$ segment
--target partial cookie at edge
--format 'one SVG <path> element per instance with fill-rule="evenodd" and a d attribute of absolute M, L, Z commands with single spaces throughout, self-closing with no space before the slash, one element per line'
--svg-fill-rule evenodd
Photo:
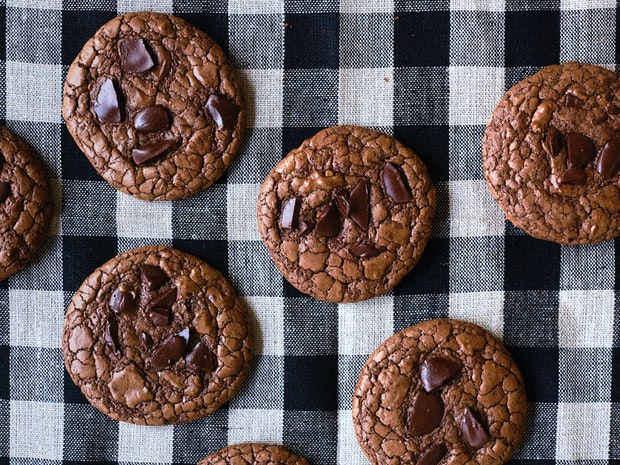
<path fill-rule="evenodd" d="M 291 452 L 282 446 L 278 445 L 255 443 L 242 443 L 244 444 L 230 445 L 210 454 L 199 461 L 197 465 L 235 465 L 239 463 L 243 463 L 249 465 L 309 465 L 306 459 Z"/>

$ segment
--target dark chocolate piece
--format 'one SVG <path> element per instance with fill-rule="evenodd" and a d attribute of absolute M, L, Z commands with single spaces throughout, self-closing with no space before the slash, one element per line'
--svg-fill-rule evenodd
<path fill-rule="evenodd" d="M 340 191 L 335 194 L 335 199 L 340 212 L 342 217 L 346 218 L 350 215 L 351 209 L 350 201 L 348 193 L 345 191 Z"/>
<path fill-rule="evenodd" d="M 186 357 L 186 365 L 190 370 L 195 371 L 209 372 L 213 370 L 213 355 L 206 345 L 198 342 Z"/>
<path fill-rule="evenodd" d="M 437 465 L 446 454 L 449 451 L 444 443 L 439 443 L 431 446 L 425 451 L 417 461 L 415 465 Z"/>
<path fill-rule="evenodd" d="M 172 139 L 164 139 L 164 140 L 144 145 L 133 149 L 132 152 L 132 157 L 135 163 L 140 165 L 149 161 L 153 161 L 166 155 L 175 149 L 177 145 L 177 141 Z"/>
<path fill-rule="evenodd" d="M 608 179 L 616 175 L 620 169 L 620 139 L 616 137 L 608 141 L 603 148 L 600 153 L 599 159 L 596 168 L 603 178 Z"/>
<path fill-rule="evenodd" d="M 211 95 L 207 102 L 207 110 L 217 125 L 219 129 L 233 130 L 235 127 L 237 122 L 239 110 L 235 103 L 231 100 L 221 96 L 215 95 Z"/>
<path fill-rule="evenodd" d="M 366 244 L 357 244 L 349 247 L 349 252 L 353 255 L 359 258 L 371 258 L 379 255 L 380 251 L 372 245 Z"/>
<path fill-rule="evenodd" d="M 186 349 L 189 338 L 189 328 L 186 328 L 179 333 L 170 336 L 161 343 L 154 351 L 150 359 L 151 363 L 158 369 L 163 369 L 173 365 L 176 361 L 180 359 Z"/>
<path fill-rule="evenodd" d="M 353 221 L 362 229 L 367 229 L 369 224 L 369 212 L 370 208 L 369 197 L 369 187 L 367 182 L 365 179 L 361 179 L 351 192 L 350 198 L 349 200 L 351 208 L 350 214 Z"/>
<path fill-rule="evenodd" d="M 143 109 L 136 114 L 134 121 L 134 127 L 138 132 L 149 133 L 161 131 L 166 129 L 170 126 L 170 122 L 168 112 L 165 107 L 158 105 L 152 105 Z"/>
<path fill-rule="evenodd" d="M 420 436 L 430 432 L 439 426 L 443 418 L 444 408 L 443 402 L 440 396 L 434 393 L 427 393 L 419 390 L 415 395 L 411 404 L 408 410 L 407 424 L 409 433 L 413 436 Z"/>
<path fill-rule="evenodd" d="M 134 297 L 132 293 L 118 288 L 113 293 L 110 299 L 109 304 L 110 308 L 118 315 L 124 314 L 127 315 L 135 313 L 137 309 L 137 304 Z"/>
<path fill-rule="evenodd" d="M 104 333 L 104 338 L 107 345 L 111 348 L 112 352 L 116 354 L 120 354 L 120 346 L 118 338 L 118 323 L 114 317 L 110 315 L 106 321 Z"/>
<path fill-rule="evenodd" d="M 283 202 L 281 211 L 280 220 L 280 227 L 283 229 L 296 229 L 298 225 L 299 219 L 299 215 L 301 204 L 298 198 L 292 197 Z"/>
<path fill-rule="evenodd" d="M 584 170 L 580 167 L 572 167 L 567 170 L 562 176 L 559 180 L 560 183 L 566 184 L 577 185 L 581 185 L 585 184 L 587 178 Z"/>
<path fill-rule="evenodd" d="M 475 449 L 481 448 L 486 443 L 489 441 L 489 437 L 484 427 L 469 408 L 466 408 L 463 415 L 461 423 L 461 429 L 465 440 L 469 446 Z"/>
<path fill-rule="evenodd" d="M 167 275 L 159 266 L 151 265 L 141 265 L 141 280 L 147 292 L 154 291 L 158 289 L 169 279 Z"/>
<path fill-rule="evenodd" d="M 117 91 L 117 83 L 111 79 L 106 77 L 102 80 L 96 99 L 93 103 L 93 110 L 101 122 L 106 123 L 119 123 L 122 119 L 119 95 Z"/>
<path fill-rule="evenodd" d="M 4 202 L 8 197 L 11 193 L 11 187 L 10 183 L 6 182 L 0 182 L 0 202 Z"/>
<path fill-rule="evenodd" d="M 394 202 L 399 203 L 411 201 L 411 193 L 406 181 L 397 167 L 391 163 L 387 163 L 384 168 L 381 175 L 386 193 Z"/>
<path fill-rule="evenodd" d="M 333 201 L 322 207 L 317 216 L 317 220 L 315 228 L 316 233 L 325 237 L 336 237 L 340 231 L 340 220 L 338 212 L 338 208 L 335 201 Z"/>
<path fill-rule="evenodd" d="M 147 304 L 146 311 L 152 322 L 155 326 L 165 326 L 170 324 L 170 318 L 172 310 L 172 305 L 176 302 L 177 292 L 176 287 L 169 290 L 156 296 Z"/>
<path fill-rule="evenodd" d="M 455 361 L 455 360 L 439 356 L 435 356 L 426 359 L 422 364 L 420 370 L 420 377 L 424 387 L 427 392 L 433 391 L 444 384 L 448 380 L 454 376 L 460 370 L 460 364 Z"/>
<path fill-rule="evenodd" d="M 565 99 L 565 104 L 567 107 L 578 108 L 583 108 L 585 104 L 585 102 L 577 97 L 571 94 L 566 94 Z"/>
<path fill-rule="evenodd" d="M 132 73 L 138 73 L 147 71 L 154 67 L 155 63 L 151 54 L 147 49 L 145 41 L 141 38 L 127 38 L 120 41 L 118 45 L 121 65 L 125 71 Z"/>
<path fill-rule="evenodd" d="M 591 140 L 582 134 L 572 133 L 567 135 L 568 161 L 568 167 L 583 167 L 595 158 L 596 155 L 594 146 Z"/>
<path fill-rule="evenodd" d="M 550 155 L 554 158 L 558 156 L 563 147 L 563 139 L 561 133 L 553 126 L 548 126 L 546 134 L 546 140 L 548 148 Z"/>

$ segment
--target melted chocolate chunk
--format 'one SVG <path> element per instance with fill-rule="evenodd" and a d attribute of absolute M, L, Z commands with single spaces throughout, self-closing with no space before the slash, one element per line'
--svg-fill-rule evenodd
<path fill-rule="evenodd" d="M 351 211 L 350 199 L 348 193 L 345 191 L 340 191 L 335 194 L 335 199 L 338 207 L 341 214 L 344 218 L 348 217 Z"/>
<path fill-rule="evenodd" d="M 213 355 L 209 349 L 199 341 L 186 357 L 186 366 L 192 371 L 212 372 L 214 364 L 213 359 Z"/>
<path fill-rule="evenodd" d="M 175 149 L 177 145 L 177 141 L 172 139 L 165 139 L 163 140 L 132 149 L 132 158 L 136 164 L 140 165 L 149 161 L 153 161 L 166 155 Z"/>
<path fill-rule="evenodd" d="M 553 158 L 557 157 L 562 149 L 564 144 L 562 136 L 560 132 L 553 126 L 548 126 L 546 134 L 546 138 L 547 146 L 551 156 Z"/>
<path fill-rule="evenodd" d="M 583 108 L 585 104 L 585 102 L 577 97 L 571 94 L 566 94 L 565 99 L 565 105 L 568 107 L 579 108 Z"/>
<path fill-rule="evenodd" d="M 394 202 L 399 203 L 411 201 L 411 195 L 410 190 L 402 174 L 396 166 L 391 163 L 387 163 L 383 170 L 381 175 L 386 193 Z"/>
<path fill-rule="evenodd" d="M 285 229 L 296 229 L 298 225 L 299 219 L 299 215 L 301 203 L 297 197 L 291 197 L 283 203 L 280 218 L 280 228 Z"/>
<path fill-rule="evenodd" d="M 138 132 L 149 133 L 161 131 L 166 129 L 169 127 L 170 123 L 169 117 L 166 108 L 160 105 L 152 105 L 143 109 L 136 114 L 134 121 L 134 127 Z"/>
<path fill-rule="evenodd" d="M 325 237 L 336 237 L 340 231 L 340 220 L 338 212 L 338 208 L 335 201 L 332 201 L 321 209 L 318 214 L 315 229 L 316 233 Z"/>
<path fill-rule="evenodd" d="M 459 363 L 451 359 L 439 356 L 435 356 L 426 359 L 422 364 L 420 370 L 420 376 L 424 387 L 427 392 L 433 391 L 442 385 L 459 371 L 460 367 Z"/>
<path fill-rule="evenodd" d="M 449 451 L 444 443 L 438 443 L 430 446 L 421 456 L 417 461 L 415 465 L 437 465 L 445 455 Z"/>
<path fill-rule="evenodd" d="M 351 212 L 351 218 L 361 229 L 367 229 L 369 222 L 369 212 L 370 208 L 369 197 L 369 187 L 366 179 L 361 179 L 351 192 L 350 198 Z"/>
<path fill-rule="evenodd" d="M 411 404 L 408 410 L 407 424 L 409 433 L 413 436 L 420 436 L 430 432 L 439 426 L 442 420 L 444 411 L 443 401 L 439 395 L 432 393 L 427 393 L 420 391 L 415 395 Z"/>
<path fill-rule="evenodd" d="M 151 363 L 158 369 L 163 369 L 173 365 L 176 361 L 180 359 L 186 349 L 189 338 L 189 328 L 184 328 L 180 333 L 170 336 L 161 343 L 154 351 L 150 359 Z"/>
<path fill-rule="evenodd" d="M 123 314 L 127 315 L 135 313 L 137 309 L 137 304 L 132 293 L 119 288 L 114 291 L 111 297 L 109 302 L 109 306 L 115 314 L 119 315 Z"/>
<path fill-rule="evenodd" d="M 151 265 L 141 265 L 141 280 L 147 292 L 155 291 L 161 287 L 168 279 L 167 275 L 159 266 Z"/>
<path fill-rule="evenodd" d="M 176 302 L 177 292 L 176 287 L 169 290 L 154 297 L 146 306 L 146 312 L 155 326 L 166 326 L 170 324 L 170 319 L 172 311 L 172 305 Z"/>
<path fill-rule="evenodd" d="M 572 133 L 567 135 L 568 159 L 568 167 L 583 167 L 595 158 L 596 155 L 594 146 L 591 140 L 587 137 L 583 135 L 575 133 Z"/>
<path fill-rule="evenodd" d="M 0 202 L 4 202 L 8 197 L 11 193 L 11 187 L 10 183 L 6 182 L 0 182 Z"/>
<path fill-rule="evenodd" d="M 600 153 L 599 159 L 596 168 L 603 178 L 608 179 L 616 175 L 620 170 L 620 139 L 616 137 L 608 141 L 603 148 Z"/>
<path fill-rule="evenodd" d="M 118 338 L 118 323 L 114 317 L 110 316 L 106 321 L 104 333 L 104 338 L 107 344 L 116 355 L 120 354 L 120 346 Z"/>
<path fill-rule="evenodd" d="M 581 185 L 585 184 L 587 178 L 584 170 L 580 167 L 570 167 L 558 181 L 563 184 L 577 185 Z"/>
<path fill-rule="evenodd" d="M 461 425 L 461 430 L 466 443 L 471 447 L 475 449 L 481 448 L 485 443 L 489 441 L 489 437 L 484 427 L 468 407 L 463 414 Z"/>
<path fill-rule="evenodd" d="M 122 119 L 119 95 L 116 82 L 109 78 L 104 78 L 101 83 L 96 99 L 93 103 L 93 110 L 102 123 L 119 123 Z"/>
<path fill-rule="evenodd" d="M 118 45 L 121 65 L 125 71 L 132 73 L 138 73 L 147 71 L 154 67 L 155 63 L 151 54 L 147 48 L 145 41 L 141 38 L 128 38 L 120 41 Z"/>
<path fill-rule="evenodd" d="M 215 95 L 211 95 L 207 102 L 207 110 L 217 125 L 219 129 L 233 130 L 235 127 L 237 122 L 239 110 L 235 103 L 231 100 L 221 96 Z"/>
<path fill-rule="evenodd" d="M 371 258 L 379 255 L 380 251 L 372 245 L 364 244 L 357 244 L 349 248 L 349 252 L 353 255 L 359 258 Z"/>

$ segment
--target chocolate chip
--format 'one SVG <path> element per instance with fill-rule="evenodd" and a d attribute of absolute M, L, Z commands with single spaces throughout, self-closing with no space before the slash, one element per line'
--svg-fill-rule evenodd
<path fill-rule="evenodd" d="M 577 185 L 581 185 L 585 184 L 587 178 L 584 170 L 580 167 L 571 167 L 563 174 L 559 180 L 560 183 L 564 184 Z"/>
<path fill-rule="evenodd" d="M 164 140 L 152 143 L 136 148 L 132 149 L 132 157 L 136 164 L 140 165 L 146 162 L 158 159 L 166 155 L 176 148 L 177 144 L 177 141 L 172 139 L 164 139 Z"/>
<path fill-rule="evenodd" d="M 369 222 L 369 208 L 370 210 L 368 182 L 363 178 L 357 184 L 351 192 L 350 199 L 351 213 L 351 218 L 361 229 L 367 229 Z"/>
<path fill-rule="evenodd" d="M 584 101 L 571 94 L 566 94 L 565 99 L 565 105 L 568 107 L 579 108 L 583 108 L 585 104 Z"/>
<path fill-rule="evenodd" d="M 616 115 L 620 113 L 620 107 L 614 104 L 613 104 L 609 106 L 608 112 L 612 115 Z"/>
<path fill-rule="evenodd" d="M 109 78 L 104 78 L 101 83 L 99 89 L 96 99 L 93 103 L 93 110 L 101 122 L 106 123 L 119 123 L 122 119 L 119 95 L 116 82 Z"/>
<path fill-rule="evenodd" d="M 147 292 L 155 291 L 161 287 L 168 279 L 167 274 L 158 266 L 145 264 L 141 266 L 141 280 Z"/>
<path fill-rule="evenodd" d="M 195 371 L 209 372 L 213 370 L 213 355 L 209 349 L 203 344 L 200 342 L 198 342 L 186 357 L 186 362 L 187 366 L 190 370 Z"/>
<path fill-rule="evenodd" d="M 315 229 L 316 233 L 325 237 L 336 237 L 340 231 L 340 221 L 337 204 L 333 201 L 321 208 L 318 214 Z"/>
<path fill-rule="evenodd" d="M 459 363 L 451 359 L 439 356 L 435 356 L 426 359 L 422 364 L 420 370 L 420 376 L 425 389 L 428 392 L 438 388 L 455 375 L 459 371 L 460 367 Z"/>
<path fill-rule="evenodd" d="M 568 159 L 568 167 L 582 167 L 586 165 L 595 158 L 595 149 L 591 140 L 582 134 L 572 133 L 567 135 Z"/>
<path fill-rule="evenodd" d="M 127 315 L 135 313 L 137 309 L 137 305 L 133 295 L 131 292 L 125 291 L 119 288 L 114 291 L 110 299 L 109 303 L 109 307 L 118 315 L 123 314 Z"/>
<path fill-rule="evenodd" d="M 140 336 L 143 342 L 146 346 L 152 346 L 154 342 L 151 336 L 147 333 L 143 331 L 144 332 L 141 332 Z"/>
<path fill-rule="evenodd" d="M 231 100 L 221 96 L 215 95 L 211 95 L 207 102 L 207 108 L 209 113 L 217 125 L 219 129 L 233 130 L 236 126 L 239 110 L 235 103 Z"/>
<path fill-rule="evenodd" d="M 399 203 L 411 201 L 411 195 L 410 190 L 402 174 L 396 166 L 391 163 L 387 163 L 382 172 L 382 179 L 386 193 L 394 202 Z"/>
<path fill-rule="evenodd" d="M 616 175 L 620 169 L 620 138 L 613 138 L 607 142 L 601 151 L 596 168 L 603 178 L 608 179 Z"/>
<path fill-rule="evenodd" d="M 489 441 L 489 437 L 484 427 L 469 408 L 466 408 L 461 421 L 461 430 L 465 440 L 469 446 L 475 449 L 481 448 L 485 443 Z"/>
<path fill-rule="evenodd" d="M 300 236 L 304 236 L 310 233 L 314 228 L 315 224 L 311 221 L 307 219 L 300 221 L 298 232 Z"/>
<path fill-rule="evenodd" d="M 416 465 L 437 465 L 445 455 L 448 451 L 448 450 L 444 443 L 441 443 L 432 445 L 423 453 L 421 457 L 417 460 Z"/>
<path fill-rule="evenodd" d="M 349 252 L 353 255 L 359 258 L 371 258 L 379 255 L 380 251 L 373 246 L 366 244 L 358 244 L 350 247 Z"/>
<path fill-rule="evenodd" d="M 153 67 L 155 63 L 151 54 L 147 48 L 145 41 L 141 38 L 128 38 L 120 41 L 118 46 L 121 64 L 124 70 L 133 73 L 138 73 L 147 71 Z"/>
<path fill-rule="evenodd" d="M 155 326 L 165 326 L 170 324 L 170 321 L 172 306 L 176 301 L 177 293 L 176 287 L 154 297 L 146 306 L 146 312 Z"/>
<path fill-rule="evenodd" d="M 0 202 L 4 202 L 8 197 L 11 193 L 11 187 L 10 183 L 6 182 L 0 182 Z"/>
<path fill-rule="evenodd" d="M 347 192 L 343 190 L 336 193 L 335 198 L 338 208 L 342 216 L 345 218 L 349 216 L 351 210 L 351 206 L 349 200 L 349 196 Z"/>
<path fill-rule="evenodd" d="M 118 338 L 118 323 L 114 317 L 110 316 L 106 321 L 104 333 L 104 338 L 107 344 L 116 355 L 120 354 L 120 346 Z"/>
<path fill-rule="evenodd" d="M 168 113 L 165 107 L 158 105 L 152 105 L 143 109 L 136 114 L 134 121 L 134 127 L 138 132 L 147 133 L 162 131 L 168 128 L 170 124 Z"/>
<path fill-rule="evenodd" d="M 158 369 L 163 369 L 172 365 L 182 356 L 186 349 L 189 338 L 189 328 L 184 328 L 180 333 L 170 336 L 157 347 L 150 358 L 151 363 Z"/>
<path fill-rule="evenodd" d="M 299 219 L 299 215 L 301 203 L 297 197 L 292 197 L 283 202 L 281 211 L 280 220 L 280 228 L 289 230 L 297 228 Z"/>
<path fill-rule="evenodd" d="M 553 158 L 557 157 L 562 149 L 564 144 L 562 136 L 560 132 L 553 126 L 548 126 L 546 133 L 546 139 L 548 150 L 550 154 Z"/>
<path fill-rule="evenodd" d="M 408 410 L 407 424 L 409 433 L 413 436 L 420 436 L 430 432 L 439 426 L 443 417 L 444 409 L 443 401 L 440 396 L 434 393 L 427 393 L 420 391 L 415 395 L 411 404 Z"/>

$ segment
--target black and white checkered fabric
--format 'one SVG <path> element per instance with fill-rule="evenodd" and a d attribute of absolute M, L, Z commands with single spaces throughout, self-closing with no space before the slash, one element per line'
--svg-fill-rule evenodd
<path fill-rule="evenodd" d="M 615 69 L 620 61 L 616 0 L 154 0 L 0 0 L 0 121 L 35 147 L 52 172 L 56 206 L 53 226 L 41 252 L 29 266 L 0 285 L 0 464 L 159 463 L 193 464 L 203 456 L 230 443 L 253 441 L 281 443 L 318 465 L 367 465 L 353 434 L 350 405 L 354 384 L 365 358 L 381 341 L 404 327 L 429 318 L 450 316 L 478 323 L 505 341 L 525 373 L 530 404 L 527 432 L 512 464 L 620 464 L 620 240 L 587 247 L 564 247 L 533 239 L 509 225 L 487 190 L 481 170 L 481 139 L 489 114 L 508 87 L 547 64 L 577 59 Z M 66 306 L 77 287 L 95 267 L 127 248 L 156 243 L 167 244 L 199 256 L 224 272 L 242 294 L 251 312 L 257 348 L 250 377 L 241 392 L 225 408 L 203 421 L 172 427 L 141 427 L 112 421 L 91 407 L 65 374 L 59 338 Z M 61 117 L 62 84 L 68 67 L 85 41 L 105 22 L 119 13 L 147 9 L 175 13 L 209 33 L 229 52 L 241 75 L 250 112 L 244 147 L 226 177 L 201 195 L 171 203 L 145 203 L 116 192 L 94 172 L 67 133 Z M 418 267 L 392 293 L 360 304 L 332 305 L 301 295 L 281 278 L 260 241 L 255 222 L 255 200 L 263 178 L 284 154 L 321 128 L 346 123 L 370 126 L 394 135 L 425 159 L 438 190 L 438 213 L 432 238 Z"/>

